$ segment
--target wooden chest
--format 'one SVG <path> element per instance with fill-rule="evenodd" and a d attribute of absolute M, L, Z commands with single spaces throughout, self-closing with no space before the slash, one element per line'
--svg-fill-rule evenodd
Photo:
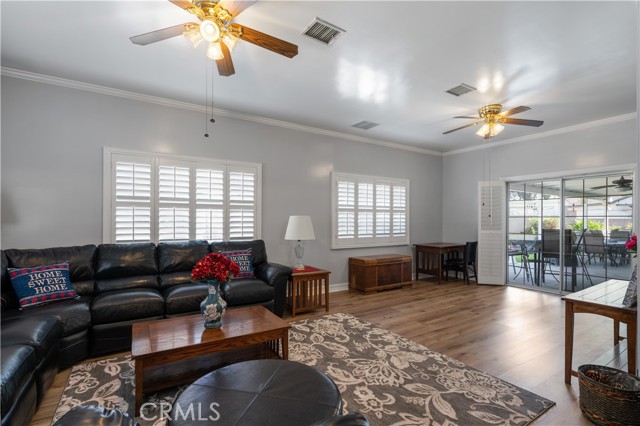
<path fill-rule="evenodd" d="M 379 255 L 356 257 L 349 257 L 349 289 L 357 290 L 364 293 L 369 293 L 384 290 L 412 285 L 412 256 L 393 254 L 387 254 L 385 255 Z"/>

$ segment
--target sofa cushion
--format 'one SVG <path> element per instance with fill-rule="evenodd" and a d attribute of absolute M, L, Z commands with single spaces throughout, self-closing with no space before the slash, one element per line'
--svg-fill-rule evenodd
<path fill-rule="evenodd" d="M 205 240 L 190 240 L 192 241 L 168 242 L 163 242 L 159 243 L 157 248 L 158 254 L 159 272 L 163 274 L 181 271 L 191 271 L 196 262 L 205 256 L 209 253 L 209 243 Z"/>
<path fill-rule="evenodd" d="M 114 292 L 110 292 L 98 295 L 93 300 L 91 307 L 91 313 L 93 324 L 101 324 L 112 323 L 156 316 L 164 314 L 164 299 L 158 291 L 153 289 L 132 289 Z"/>
<path fill-rule="evenodd" d="M 198 283 L 191 283 L 171 287 L 164 290 L 163 294 L 165 301 L 165 311 L 166 315 L 175 315 L 192 312 L 193 313 L 199 312 L 200 304 L 206 297 L 208 288 L 206 284 Z"/>
<path fill-rule="evenodd" d="M 161 289 L 165 289 L 173 286 L 193 283 L 191 276 L 191 270 L 187 271 L 181 271 L 177 272 L 160 274 L 159 277 L 159 281 Z"/>
<path fill-rule="evenodd" d="M 10 345 L 25 344 L 34 348 L 39 358 L 42 359 L 50 352 L 52 348 L 58 345 L 58 341 L 61 336 L 62 325 L 52 316 L 32 316 L 30 317 L 4 319 L 1 324 L 2 330 L 2 345 Z"/>
<path fill-rule="evenodd" d="M 62 247 L 39 249 L 9 249 L 5 251 L 9 262 L 9 267 L 16 268 L 34 267 L 57 263 L 68 262 L 71 282 L 79 295 L 93 295 L 94 264 L 96 249 L 96 245 Z"/>
<path fill-rule="evenodd" d="M 239 273 L 232 277 L 232 279 L 250 278 L 254 278 L 254 270 L 252 262 L 252 249 L 250 248 L 246 250 L 237 250 L 227 251 L 221 252 L 224 256 L 230 259 L 236 263 L 240 269 Z"/>
<path fill-rule="evenodd" d="M 65 262 L 56 264 L 39 266 L 32 268 L 8 268 L 8 272 L 14 289 L 19 301 L 20 308 L 28 308 L 40 305 L 67 299 L 72 299 L 78 297 L 75 291 L 71 285 L 69 273 L 69 264 Z"/>
<path fill-rule="evenodd" d="M 259 303 L 271 300 L 274 298 L 274 288 L 262 281 L 257 279 L 239 279 L 226 282 L 222 284 L 223 298 L 228 304 L 230 306 L 234 306 Z"/>
<path fill-rule="evenodd" d="M 34 373 L 38 364 L 38 360 L 33 347 L 26 345 L 8 345 L 1 348 L 0 366 L 1 382 L 1 411 L 3 419 L 7 413 L 17 401 L 18 396 L 24 388 L 32 383 Z"/>
<path fill-rule="evenodd" d="M 9 309 L 18 308 L 17 296 L 16 295 L 11 284 L 9 276 L 7 271 L 8 265 L 8 259 L 4 250 L 0 251 L 0 263 L 1 267 L 0 271 L 1 309 L 2 312 Z"/>
<path fill-rule="evenodd" d="M 128 244 L 102 244 L 98 246 L 96 265 L 96 278 L 101 279 L 110 279 L 150 275 L 154 275 L 158 273 L 156 246 L 152 243 L 132 243 Z"/>
<path fill-rule="evenodd" d="M 54 317 L 60 324 L 62 328 L 60 333 L 64 337 L 69 336 L 89 328 L 91 324 L 91 316 L 90 309 L 91 297 L 85 296 L 81 296 L 77 299 L 63 301 L 53 304 L 39 306 L 35 308 L 27 310 L 11 310 L 3 313 L 3 322 L 10 318 L 45 317 Z"/>

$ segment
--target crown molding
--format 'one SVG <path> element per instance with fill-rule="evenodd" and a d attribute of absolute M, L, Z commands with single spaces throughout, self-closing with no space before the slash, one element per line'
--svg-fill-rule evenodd
<path fill-rule="evenodd" d="M 443 157 L 479 150 L 489 149 L 501 146 L 533 140 L 545 138 L 551 136 L 573 132 L 592 128 L 611 124 L 636 119 L 637 117 L 637 113 L 631 113 L 609 117 L 604 119 L 596 120 L 575 125 L 561 128 L 539 133 L 508 139 L 502 141 L 449 151 L 442 154 Z"/>
<path fill-rule="evenodd" d="M 206 113 L 206 107 L 199 105 L 153 96 L 72 80 L 10 68 L 2 67 L 1 74 L 5 76 L 65 87 L 112 96 L 192 111 Z M 217 108 L 207 110 L 211 114 L 242 120 L 314 134 L 357 142 L 375 145 L 441 157 L 444 153 L 422 148 L 404 145 L 398 143 L 374 139 L 327 130 L 259 116 L 241 113 Z"/>

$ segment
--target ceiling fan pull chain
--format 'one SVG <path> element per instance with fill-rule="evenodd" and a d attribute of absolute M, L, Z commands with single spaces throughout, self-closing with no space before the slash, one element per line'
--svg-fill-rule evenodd
<path fill-rule="evenodd" d="M 205 132 L 204 137 L 208 138 L 209 137 L 208 128 L 208 120 L 207 122 L 208 108 L 208 68 L 209 62 L 205 55 Z"/>

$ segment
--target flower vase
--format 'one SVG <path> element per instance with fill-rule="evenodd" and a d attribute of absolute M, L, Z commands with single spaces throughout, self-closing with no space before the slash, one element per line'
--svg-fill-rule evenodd
<path fill-rule="evenodd" d="M 220 282 L 216 280 L 207 280 L 208 289 L 208 293 L 206 298 L 200 303 L 200 310 L 205 321 L 204 328 L 219 328 L 222 324 L 222 319 L 226 309 L 227 304 L 221 296 L 220 293 Z"/>

